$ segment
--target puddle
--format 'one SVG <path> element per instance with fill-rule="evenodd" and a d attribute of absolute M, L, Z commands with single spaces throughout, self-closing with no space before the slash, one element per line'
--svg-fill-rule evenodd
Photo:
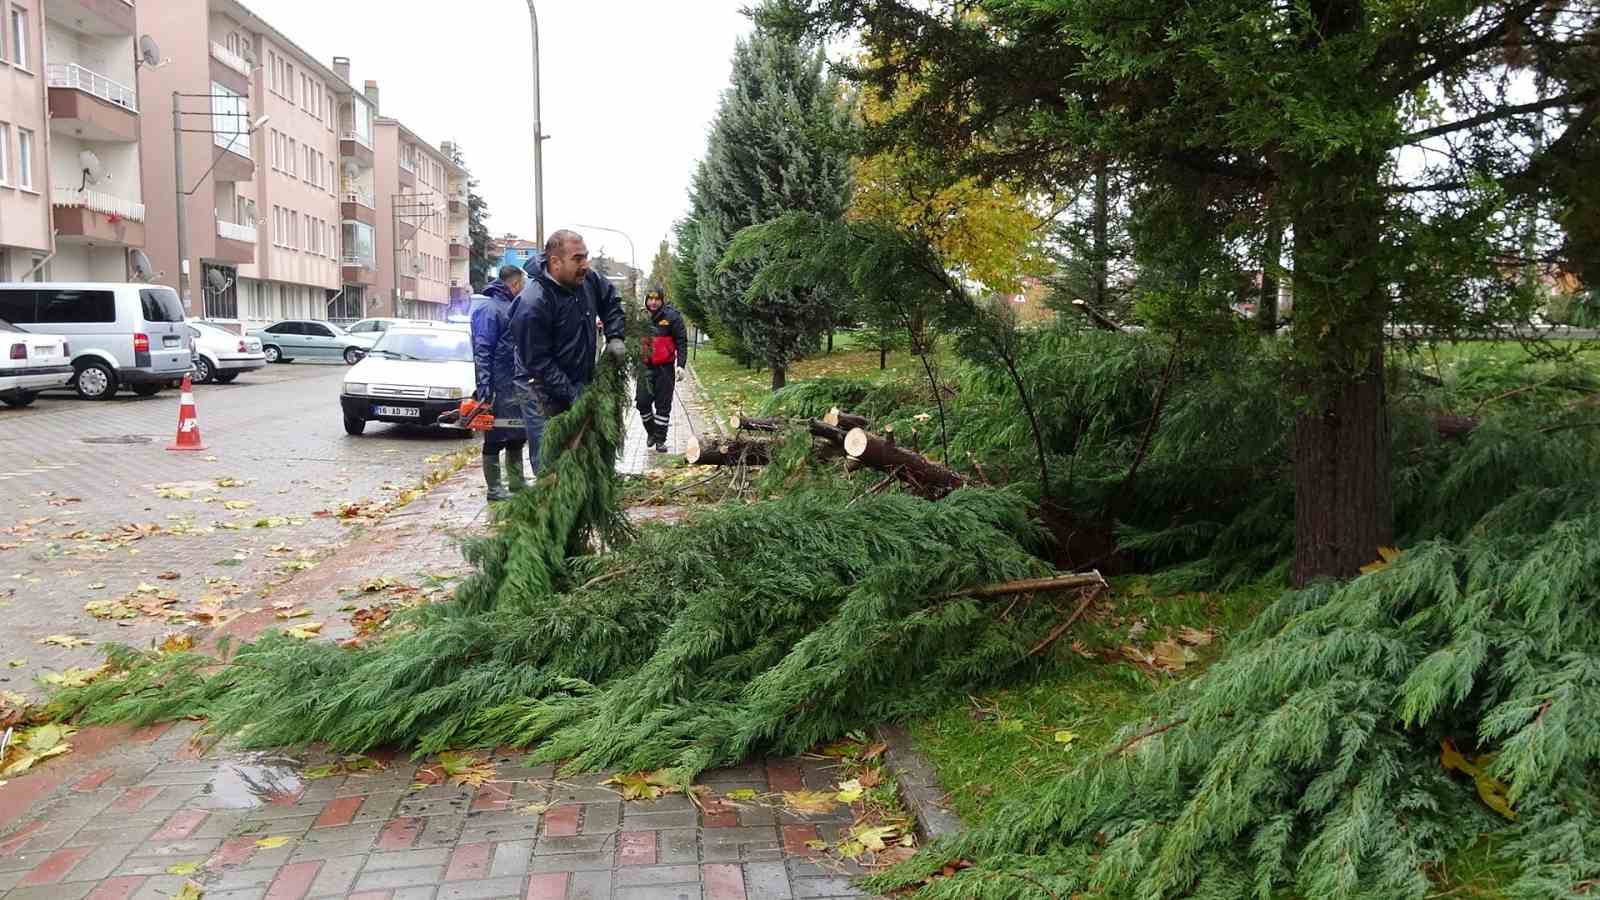
<path fill-rule="evenodd" d="M 262 806 L 277 797 L 297 795 L 302 789 L 304 782 L 299 776 L 297 762 L 288 758 L 263 756 L 223 763 L 201 793 L 208 798 L 207 806 L 217 809 L 247 809 Z"/>

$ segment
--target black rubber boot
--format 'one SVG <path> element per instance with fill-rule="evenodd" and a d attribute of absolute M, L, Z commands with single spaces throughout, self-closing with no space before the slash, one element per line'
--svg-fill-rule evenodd
<path fill-rule="evenodd" d="M 495 502 L 507 500 L 510 496 L 502 482 L 502 474 L 498 451 L 491 453 L 485 453 L 482 458 L 482 466 L 487 488 L 488 501 Z"/>
<path fill-rule="evenodd" d="M 506 455 L 505 466 L 507 482 L 510 492 L 514 494 L 524 489 L 526 485 L 523 460 L 525 447 L 524 443 L 508 444 L 505 450 Z"/>

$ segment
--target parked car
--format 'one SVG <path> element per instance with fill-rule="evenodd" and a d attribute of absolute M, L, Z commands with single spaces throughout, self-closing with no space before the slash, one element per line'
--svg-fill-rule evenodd
<path fill-rule="evenodd" d="M 369 354 L 346 374 L 340 398 L 346 433 L 360 436 L 369 420 L 420 425 L 435 425 L 441 414 L 458 408 L 461 400 L 472 395 L 475 385 L 472 351 L 468 330 L 459 326 L 395 326 L 386 331 Z"/>
<path fill-rule="evenodd" d="M 73 376 L 69 343 L 63 336 L 28 332 L 0 319 L 0 402 L 11 407 L 24 407 L 33 402 L 41 390 L 65 386 Z"/>
<path fill-rule="evenodd" d="M 345 329 L 352 339 L 358 340 L 368 350 L 392 327 L 398 325 L 410 327 L 432 327 L 438 324 L 431 321 L 382 317 L 375 317 L 359 320 Z"/>
<path fill-rule="evenodd" d="M 243 337 L 217 325 L 202 320 L 192 319 L 188 321 L 190 334 L 196 349 L 194 381 L 201 383 L 230 383 L 245 372 L 264 367 L 267 363 L 260 339 L 253 337 Z"/>
<path fill-rule="evenodd" d="M 341 358 L 350 366 L 361 360 L 362 353 L 369 348 L 363 341 L 352 338 L 349 333 L 328 322 L 313 320 L 285 320 L 247 334 L 260 341 L 267 363 L 290 362 L 296 358 Z"/>
<path fill-rule="evenodd" d="M 150 284 L 123 283 L 0 283 L 0 318 L 26 331 L 43 335 L 59 335 L 71 342 L 73 372 L 71 384 L 85 399 L 108 400 L 125 386 L 141 396 L 151 396 L 168 386 L 175 386 L 191 368 L 191 341 L 185 327 L 182 303 L 173 288 Z"/>

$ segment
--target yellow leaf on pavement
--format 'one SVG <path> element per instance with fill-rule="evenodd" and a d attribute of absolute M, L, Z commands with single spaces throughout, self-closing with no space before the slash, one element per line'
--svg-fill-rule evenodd
<path fill-rule="evenodd" d="M 682 788 L 661 770 L 649 772 L 620 773 L 601 783 L 619 785 L 624 800 L 654 800 L 664 795 L 678 792 Z"/>
<path fill-rule="evenodd" d="M 439 765 L 456 786 L 467 786 L 480 787 L 485 783 L 493 779 L 496 773 L 495 767 L 475 754 L 467 752 L 451 751 L 439 754 Z"/>
<path fill-rule="evenodd" d="M 190 863 L 178 863 L 169 866 L 166 871 L 169 875 L 185 876 L 193 874 L 198 870 L 198 863 L 188 862 Z"/>
<path fill-rule="evenodd" d="M 72 648 L 93 645 L 93 641 L 69 635 L 57 634 L 42 638 L 38 643 L 45 645 L 51 645 Z"/>
<path fill-rule="evenodd" d="M 8 666 L 12 668 L 19 668 L 24 666 L 27 664 L 27 660 L 23 658 L 16 658 L 8 661 Z"/>
<path fill-rule="evenodd" d="M 59 673 L 49 672 L 41 676 L 41 681 L 52 686 L 72 688 L 85 686 L 101 676 L 107 669 L 106 664 L 90 669 L 86 669 L 79 667 L 69 667 L 65 672 Z"/>
<path fill-rule="evenodd" d="M 249 509 L 255 505 L 254 501 L 246 500 L 228 500 L 223 503 L 224 508 L 233 511 L 239 511 Z"/>
<path fill-rule="evenodd" d="M 199 885 L 192 881 L 186 881 L 180 888 L 177 894 L 173 895 L 172 900 L 203 900 L 204 894 L 204 889 Z"/>
<path fill-rule="evenodd" d="M 839 802 L 848 804 L 859 800 L 863 795 L 865 790 L 860 781 L 855 779 L 839 783 L 836 798 Z"/>
<path fill-rule="evenodd" d="M 159 648 L 163 652 L 181 652 L 193 649 L 194 643 L 192 635 L 183 633 L 171 633 L 166 635 Z"/>
<path fill-rule="evenodd" d="M 756 790 L 748 788 L 739 788 L 727 792 L 725 796 L 729 799 L 735 801 L 749 801 L 754 800 L 759 796 Z"/>
<path fill-rule="evenodd" d="M 282 847 L 286 845 L 290 842 L 290 837 L 286 836 L 273 836 L 260 839 L 255 842 L 256 846 L 263 849 L 274 849 Z"/>
<path fill-rule="evenodd" d="M 869 850 L 876 852 L 884 850 L 890 842 L 898 839 L 898 828 L 890 825 L 872 827 L 868 826 L 858 826 L 852 829 L 851 838 L 859 843 Z"/>
<path fill-rule="evenodd" d="M 285 629 L 284 633 L 292 637 L 303 639 L 310 639 L 318 635 L 323 627 L 323 623 L 319 622 L 309 622 Z"/>
<path fill-rule="evenodd" d="M 835 793 L 822 791 L 800 790 L 802 791 L 783 791 L 784 804 L 790 809 L 797 812 L 826 813 L 832 811 L 837 802 Z"/>

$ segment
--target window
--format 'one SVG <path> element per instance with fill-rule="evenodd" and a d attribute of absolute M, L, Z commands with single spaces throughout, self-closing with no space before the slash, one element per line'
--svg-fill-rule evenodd
<path fill-rule="evenodd" d="M 10 18 L 11 26 L 12 62 L 19 68 L 27 69 L 29 65 L 29 54 L 30 44 L 28 38 L 29 32 L 27 11 L 19 7 L 13 7 Z"/>
<path fill-rule="evenodd" d="M 334 124 L 336 107 L 332 93 L 328 91 L 325 95 L 324 119 L 330 132 L 334 131 Z"/>
<path fill-rule="evenodd" d="M 332 330 L 325 325 L 318 323 L 304 323 L 305 333 L 311 336 L 326 337 L 330 338 L 334 337 Z"/>
<path fill-rule="evenodd" d="M 42 290 L 37 292 L 37 312 L 36 323 L 107 323 L 117 321 L 114 291 L 60 291 Z M 182 320 L 181 313 L 177 321 Z"/>
<path fill-rule="evenodd" d="M 375 261 L 375 236 L 373 227 L 367 224 L 353 221 L 344 221 L 343 226 L 343 253 L 345 258 L 370 267 Z"/>
<path fill-rule="evenodd" d="M 269 58 L 269 64 L 270 80 L 269 87 L 274 93 L 281 92 L 281 72 L 278 58 L 275 53 L 269 50 L 268 54 Z"/>
<path fill-rule="evenodd" d="M 298 322 L 284 322 L 271 326 L 265 330 L 270 333 L 286 335 L 293 334 L 303 334 L 304 332 L 302 324 Z M 286 303 L 283 299 L 285 288 L 283 285 L 279 285 L 280 299 L 280 307 L 286 307 Z"/>
<path fill-rule="evenodd" d="M 29 289 L 0 289 L 0 320 L 16 325 L 25 325 L 37 323 L 35 301 L 36 291 Z"/>
<path fill-rule="evenodd" d="M 248 159 L 252 156 L 248 133 L 248 108 L 245 98 L 223 85 L 211 81 L 214 144 Z"/>
<path fill-rule="evenodd" d="M 183 308 L 176 293 L 172 288 L 157 288 L 140 289 L 141 307 L 144 322 L 184 322 Z"/>
<path fill-rule="evenodd" d="M 295 74 L 293 66 L 285 61 L 284 68 L 284 88 L 287 98 L 291 103 L 295 102 Z"/>
<path fill-rule="evenodd" d="M 33 132 L 27 129 L 18 128 L 18 183 L 21 188 L 29 190 L 33 188 L 33 175 L 32 171 L 33 153 Z"/>
<path fill-rule="evenodd" d="M 298 144 L 293 138 L 287 138 L 286 167 L 287 174 L 296 175 L 298 168 L 298 163 L 296 159 L 296 155 L 298 151 Z"/>
<path fill-rule="evenodd" d="M 287 246 L 292 249 L 297 249 L 299 245 L 299 218 L 298 213 L 291 211 L 287 213 L 288 219 L 288 225 Z"/>
<path fill-rule="evenodd" d="M 0 123 L 0 185 L 7 185 L 11 184 L 10 171 L 10 124 Z"/>

